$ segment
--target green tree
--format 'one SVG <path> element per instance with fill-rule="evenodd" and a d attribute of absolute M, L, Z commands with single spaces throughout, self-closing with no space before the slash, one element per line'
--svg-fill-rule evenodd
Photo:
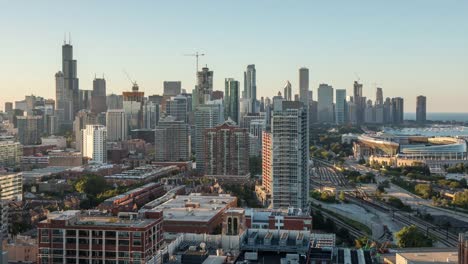
<path fill-rule="evenodd" d="M 251 176 L 259 175 L 262 174 L 262 161 L 261 157 L 251 156 L 249 159 L 249 164 L 250 172 Z"/>
<path fill-rule="evenodd" d="M 344 201 L 345 201 L 345 193 L 342 191 L 340 191 L 339 196 L 339 200 Z"/>
<path fill-rule="evenodd" d="M 468 190 L 466 189 L 462 192 L 456 192 L 454 196 L 454 198 L 452 202 L 453 205 L 465 208 L 468 208 Z"/>
<path fill-rule="evenodd" d="M 422 198 L 427 199 L 431 197 L 433 193 L 431 185 L 427 184 L 417 184 L 415 187 L 415 192 L 421 196 Z"/>
<path fill-rule="evenodd" d="M 414 225 L 410 225 L 412 226 L 406 226 L 396 233 L 397 243 L 398 246 L 402 248 L 417 247 L 432 247 L 433 241 L 423 233 L 417 229 L 418 228 Z"/>
<path fill-rule="evenodd" d="M 109 187 L 106 182 L 104 177 L 96 175 L 86 175 L 80 179 L 75 183 L 75 187 L 76 191 L 90 195 L 95 196 L 103 192 L 109 188 Z"/>

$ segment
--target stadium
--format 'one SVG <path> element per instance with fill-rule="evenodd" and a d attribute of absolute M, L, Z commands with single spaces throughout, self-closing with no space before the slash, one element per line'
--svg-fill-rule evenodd
<path fill-rule="evenodd" d="M 354 157 L 359 160 L 363 159 L 371 163 L 376 162 L 380 164 L 392 166 L 408 166 L 425 164 L 432 168 L 439 168 L 445 165 L 451 165 L 467 162 L 467 145 L 465 139 L 454 137 L 432 137 L 416 135 L 400 135 L 384 133 L 379 132 L 374 134 L 364 134 L 359 136 L 353 145 Z"/>

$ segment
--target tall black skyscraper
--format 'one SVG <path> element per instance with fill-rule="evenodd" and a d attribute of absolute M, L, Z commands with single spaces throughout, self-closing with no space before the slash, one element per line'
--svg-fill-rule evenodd
<path fill-rule="evenodd" d="M 62 48 L 62 70 L 64 77 L 64 88 L 69 91 L 71 95 L 71 99 L 73 103 L 73 115 L 77 113 L 80 109 L 79 108 L 79 81 L 77 77 L 77 61 L 73 59 L 73 47 L 70 42 L 68 43 L 65 42 Z"/>

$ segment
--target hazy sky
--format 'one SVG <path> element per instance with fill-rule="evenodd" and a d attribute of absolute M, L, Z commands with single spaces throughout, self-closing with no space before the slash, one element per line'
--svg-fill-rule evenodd
<path fill-rule="evenodd" d="M 163 80 L 181 80 L 184 88 L 191 92 L 195 82 L 195 59 L 182 54 L 200 51 L 208 54 L 200 60 L 202 65 L 206 64 L 214 71 L 215 89 L 224 90 L 224 78 L 233 77 L 242 82 L 243 72 L 247 64 L 256 64 L 258 96 L 271 96 L 283 88 L 288 79 L 292 84 L 294 93 L 298 93 L 298 67 L 305 66 L 310 69 L 311 88 L 315 99 L 318 83 L 329 83 L 335 88 L 345 88 L 351 94 L 353 81 L 359 76 L 364 84 L 364 94 L 374 100 L 376 83 L 384 89 L 384 97 L 404 96 L 405 100 L 405 112 L 415 112 L 415 96 L 422 94 L 428 96 L 428 112 L 468 112 L 468 1 L 444 0 L 406 0 L 278 1 L 267 0 L 177 1 L 44 1 L 0 0 L 0 110 L 5 101 L 21 100 L 27 94 L 41 95 L 47 98 L 55 98 L 54 73 L 61 69 L 61 47 L 65 32 L 71 32 L 81 89 L 91 89 L 95 73 L 106 77 L 108 93 L 119 93 L 132 87 L 121 70 L 126 69 L 146 94 L 161 94 Z"/>

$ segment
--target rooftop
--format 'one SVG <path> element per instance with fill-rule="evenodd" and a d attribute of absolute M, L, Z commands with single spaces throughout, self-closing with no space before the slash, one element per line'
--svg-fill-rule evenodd
<path fill-rule="evenodd" d="M 151 219 L 144 219 L 140 218 L 134 213 L 121 213 L 117 216 L 113 216 L 97 211 L 89 211 L 69 210 L 67 211 L 58 211 L 52 212 L 48 215 L 46 220 L 44 220 L 40 223 L 50 223 L 51 220 L 58 221 L 63 221 L 67 222 L 67 226 L 102 226 L 125 227 L 135 227 L 135 228 L 148 226 L 157 220 Z"/>
<path fill-rule="evenodd" d="M 223 210 L 227 208 L 229 204 L 235 202 L 237 198 L 227 194 L 223 194 L 215 196 L 207 196 L 197 193 L 193 193 L 189 195 L 179 195 L 172 199 L 166 202 L 156 206 L 151 209 L 145 209 L 145 211 L 163 211 L 164 220 L 188 221 L 203 222 L 210 221 L 213 217 Z"/>
<path fill-rule="evenodd" d="M 399 257 L 403 258 L 409 262 L 412 263 L 458 263 L 458 253 L 455 251 L 451 252 L 415 252 L 397 253 L 397 263 Z"/>

